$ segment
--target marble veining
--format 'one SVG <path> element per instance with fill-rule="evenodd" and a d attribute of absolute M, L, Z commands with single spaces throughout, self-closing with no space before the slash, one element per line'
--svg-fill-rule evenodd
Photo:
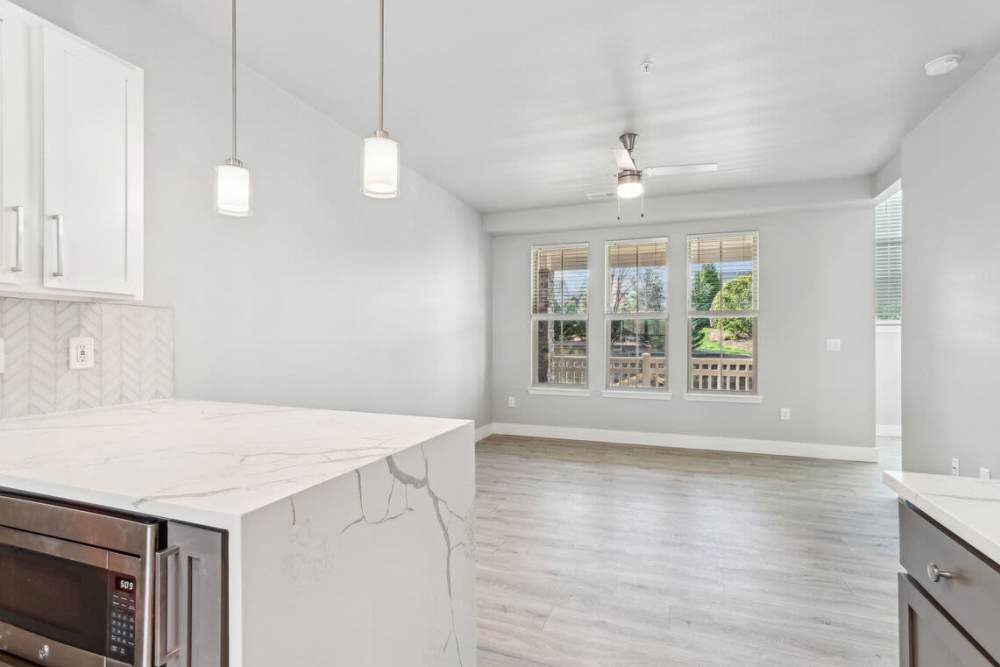
<path fill-rule="evenodd" d="M 406 449 L 393 453 L 247 515 L 242 523 L 243 647 L 254 665 L 360 665 L 383 667 L 406 665 L 472 667 L 476 664 L 475 555 L 471 516 L 475 494 L 473 428 L 468 423 Z M 284 640 L 293 637 L 307 637 L 305 641 Z"/>
<path fill-rule="evenodd" d="M 363 486 L 360 471 L 355 471 L 361 516 L 346 525 L 341 531 L 342 535 L 352 528 L 360 524 L 379 525 L 402 517 L 415 510 L 410 505 L 408 493 L 409 489 L 424 490 L 429 496 L 444 543 L 444 563 L 443 567 L 449 602 L 450 630 L 442 646 L 442 651 L 447 651 L 450 644 L 454 642 L 456 659 L 460 666 L 464 665 L 459 638 L 456 631 L 454 594 L 452 576 L 452 555 L 455 550 L 462 549 L 468 550 L 469 546 L 465 539 L 453 543 L 452 533 L 449 526 L 452 518 L 464 526 L 466 522 L 466 516 L 454 510 L 449 503 L 435 492 L 430 482 L 429 463 L 422 444 L 420 450 L 423 461 L 423 472 L 420 478 L 403 471 L 391 455 L 385 459 L 387 469 L 392 479 L 382 515 L 373 520 L 368 517 L 365 511 Z M 393 510 L 393 499 L 397 488 L 401 488 L 404 495 L 402 508 Z"/>
<path fill-rule="evenodd" d="M 898 496 L 914 505 L 994 561 L 1000 564 L 1000 481 L 943 475 L 908 472 L 883 471 L 883 480 Z"/>
<path fill-rule="evenodd" d="M 311 486 L 350 473 L 469 422 L 456 420 L 171 399 L 153 402 L 0 421 L 0 486 L 72 499 L 226 528 L 248 512 L 287 498 Z"/>

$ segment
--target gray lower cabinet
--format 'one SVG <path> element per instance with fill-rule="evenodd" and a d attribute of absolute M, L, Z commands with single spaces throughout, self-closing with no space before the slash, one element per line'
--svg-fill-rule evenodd
<path fill-rule="evenodd" d="M 906 572 L 899 575 L 900 667 L 997 667 L 996 656 L 1000 656 L 1000 568 L 908 503 L 900 502 L 900 561 Z"/>

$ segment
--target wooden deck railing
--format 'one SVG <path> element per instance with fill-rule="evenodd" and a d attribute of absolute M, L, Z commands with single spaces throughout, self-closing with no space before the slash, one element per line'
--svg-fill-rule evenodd
<path fill-rule="evenodd" d="M 695 357 L 690 362 L 689 389 L 695 391 L 754 392 L 754 359 L 750 357 Z M 641 356 L 613 356 L 609 358 L 608 387 L 637 388 L 657 388 L 665 386 L 666 360 L 662 357 L 654 357 L 648 353 Z M 587 381 L 587 358 L 581 355 L 554 355 L 549 358 L 548 378 L 550 383 L 568 385 L 585 385 Z"/>
<path fill-rule="evenodd" d="M 750 392 L 754 391 L 754 359 L 750 357 L 696 357 L 691 360 L 689 377 L 690 389 L 696 391 L 713 391 Z"/>
<path fill-rule="evenodd" d="M 645 353 L 640 356 L 613 356 L 609 358 L 608 379 L 608 387 L 638 388 L 659 388 L 665 385 L 666 377 L 666 362 L 664 357 L 653 357 L 650 353 Z"/>

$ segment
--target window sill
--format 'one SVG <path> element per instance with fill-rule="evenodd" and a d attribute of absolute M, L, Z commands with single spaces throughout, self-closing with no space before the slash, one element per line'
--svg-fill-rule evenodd
<path fill-rule="evenodd" d="M 583 397 L 592 395 L 589 389 L 566 388 L 554 387 L 531 386 L 527 389 L 527 393 L 533 395 L 569 396 L 574 397 Z"/>
<path fill-rule="evenodd" d="M 652 391 L 604 390 L 601 395 L 606 398 L 627 399 L 654 400 L 671 400 L 672 394 L 666 391 Z"/>
<path fill-rule="evenodd" d="M 741 394 L 721 393 L 685 393 L 685 400 L 691 401 L 710 402 L 720 402 L 741 403 L 758 404 L 762 403 L 763 397 L 755 394 Z"/>

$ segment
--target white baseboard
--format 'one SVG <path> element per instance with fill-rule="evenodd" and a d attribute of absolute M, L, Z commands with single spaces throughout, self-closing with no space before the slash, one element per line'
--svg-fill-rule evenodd
<path fill-rule="evenodd" d="M 882 437 L 892 437 L 897 438 L 901 437 L 901 425 L 878 424 L 877 427 L 877 436 Z"/>
<path fill-rule="evenodd" d="M 476 442 L 485 438 L 494 433 L 494 423 L 490 423 L 475 429 L 475 438 Z"/>
<path fill-rule="evenodd" d="M 477 430 L 477 441 L 481 433 L 577 440 L 673 448 L 774 455 L 863 462 L 878 462 L 878 449 L 874 446 L 856 446 L 772 440 L 614 430 L 493 422 Z"/>

